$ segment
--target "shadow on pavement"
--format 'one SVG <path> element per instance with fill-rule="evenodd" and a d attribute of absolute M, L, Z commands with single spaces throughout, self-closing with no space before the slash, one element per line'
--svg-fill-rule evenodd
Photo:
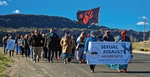
<path fill-rule="evenodd" d="M 150 61 L 132 61 L 134 62 L 130 62 L 133 63 L 150 63 Z"/>
<path fill-rule="evenodd" d="M 124 72 L 111 71 L 96 71 L 93 73 L 124 73 Z M 149 73 L 150 75 L 150 71 L 127 71 L 126 73 Z"/>
<path fill-rule="evenodd" d="M 150 71 L 127 71 L 127 73 L 150 73 Z"/>

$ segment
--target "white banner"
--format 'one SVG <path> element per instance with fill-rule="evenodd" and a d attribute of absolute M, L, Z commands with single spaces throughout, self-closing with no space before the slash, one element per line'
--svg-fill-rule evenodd
<path fill-rule="evenodd" d="M 9 50 L 14 50 L 15 46 L 15 40 L 11 39 L 9 39 L 8 38 L 7 43 L 6 49 Z"/>
<path fill-rule="evenodd" d="M 116 42 L 118 43 L 114 42 L 89 42 L 88 47 L 88 51 L 86 55 L 87 60 L 87 64 L 128 64 L 128 62 L 130 58 L 131 54 L 130 53 L 130 49 L 131 43 L 129 42 Z"/>
<path fill-rule="evenodd" d="M 18 46 L 22 46 L 22 39 L 17 39 L 17 42 Z"/>

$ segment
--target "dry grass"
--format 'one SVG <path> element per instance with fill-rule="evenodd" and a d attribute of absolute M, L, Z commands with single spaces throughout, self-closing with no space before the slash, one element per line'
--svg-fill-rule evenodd
<path fill-rule="evenodd" d="M 0 77 L 7 77 L 7 75 L 3 74 L 3 72 L 6 68 L 7 67 L 11 67 L 7 64 L 12 61 L 10 57 L 6 55 L 3 55 L 1 51 L 0 52 Z"/>
<path fill-rule="evenodd" d="M 149 41 L 141 42 L 137 42 L 132 44 L 132 48 L 135 50 L 139 50 L 139 51 L 143 50 L 146 51 L 150 51 L 150 39 Z"/>

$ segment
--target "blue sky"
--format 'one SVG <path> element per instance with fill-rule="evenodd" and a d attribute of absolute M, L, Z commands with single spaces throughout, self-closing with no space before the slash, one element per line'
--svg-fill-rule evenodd
<path fill-rule="evenodd" d="M 79 10 L 86 10 L 98 7 L 100 7 L 100 25 L 103 25 L 111 28 L 128 29 L 132 29 L 138 31 L 143 31 L 143 18 L 147 18 L 147 23 L 146 30 L 149 31 L 150 31 L 150 0 L 0 0 L 0 14 L 12 14 L 16 13 L 25 14 L 33 14 L 55 16 L 59 16 L 66 17 L 72 20 L 76 20 L 76 12 Z"/>

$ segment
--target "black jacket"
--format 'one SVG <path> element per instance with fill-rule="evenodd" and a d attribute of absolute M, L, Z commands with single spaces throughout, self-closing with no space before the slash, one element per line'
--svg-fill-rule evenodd
<path fill-rule="evenodd" d="M 3 37 L 2 42 L 3 44 L 7 44 L 7 40 L 8 38 Z"/>
<path fill-rule="evenodd" d="M 27 50 L 29 48 L 28 41 L 27 39 L 23 39 L 23 45 Z"/>
<path fill-rule="evenodd" d="M 55 33 L 54 32 L 52 37 L 51 38 L 50 33 L 46 36 L 45 41 L 45 45 L 48 47 L 53 48 L 54 46 L 54 49 L 57 45 L 58 40 L 59 42 L 59 38 L 57 34 Z"/>
<path fill-rule="evenodd" d="M 42 36 L 38 35 L 39 36 L 34 35 L 30 38 L 29 39 L 29 45 L 32 45 L 34 47 L 38 47 L 42 46 L 41 40 L 42 42 Z"/>

